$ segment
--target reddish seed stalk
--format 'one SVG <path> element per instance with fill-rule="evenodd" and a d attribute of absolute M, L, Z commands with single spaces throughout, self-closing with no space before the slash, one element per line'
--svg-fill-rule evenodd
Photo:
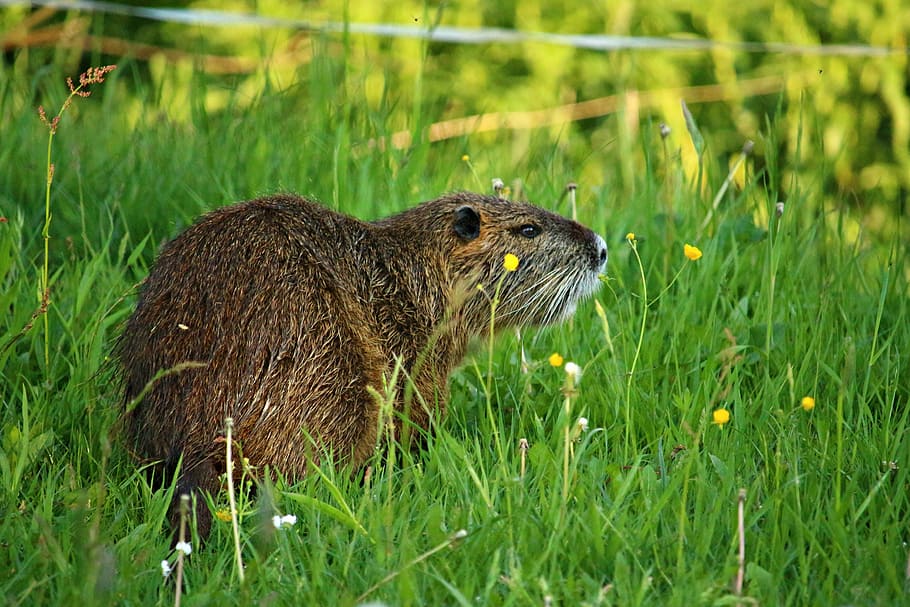
<path fill-rule="evenodd" d="M 180 495 L 180 520 L 178 538 L 180 545 L 186 541 L 186 534 L 187 530 L 186 525 L 189 509 L 190 496 L 186 494 Z M 177 550 L 175 601 L 175 607 L 180 607 L 181 602 L 185 553 L 181 550 Z"/>
<path fill-rule="evenodd" d="M 87 88 L 91 85 L 103 83 L 107 74 L 116 69 L 116 64 L 107 66 L 90 68 L 79 76 L 79 85 L 75 86 L 71 78 L 66 78 L 70 93 L 55 116 L 49 120 L 43 106 L 38 107 L 39 118 L 49 131 L 47 149 L 46 163 L 45 218 L 42 234 L 44 241 L 44 257 L 39 288 L 39 293 L 42 300 L 49 300 L 49 229 L 51 217 L 50 208 L 50 193 L 56 167 L 52 161 L 52 144 L 62 115 L 70 105 L 75 97 L 90 97 L 91 91 Z M 44 312 L 43 319 L 45 337 L 44 342 L 44 355 L 45 369 L 49 370 L 49 316 Z"/>

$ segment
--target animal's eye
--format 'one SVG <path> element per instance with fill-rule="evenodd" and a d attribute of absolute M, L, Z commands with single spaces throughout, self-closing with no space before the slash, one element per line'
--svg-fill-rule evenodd
<path fill-rule="evenodd" d="M 541 229 L 539 226 L 532 224 L 526 224 L 520 227 L 518 231 L 521 235 L 529 239 L 537 237 L 541 233 Z"/>

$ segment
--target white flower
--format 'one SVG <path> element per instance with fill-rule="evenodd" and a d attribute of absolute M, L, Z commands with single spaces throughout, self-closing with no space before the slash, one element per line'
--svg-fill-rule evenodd
<path fill-rule="evenodd" d="M 589 425 L 588 419 L 585 417 L 579 417 L 577 421 L 577 423 L 578 427 L 581 432 L 586 432 L 588 428 L 588 423 Z"/>
<path fill-rule="evenodd" d="M 162 576 L 166 578 L 169 576 L 172 570 L 168 560 L 161 560 L 161 566 Z"/>
<path fill-rule="evenodd" d="M 183 552 L 185 556 L 189 556 L 192 552 L 192 548 L 189 542 L 182 541 L 177 543 L 174 547 L 176 551 Z"/>
<path fill-rule="evenodd" d="M 272 517 L 273 526 L 277 529 L 281 529 L 286 527 L 290 527 L 296 524 L 297 520 L 296 516 L 292 514 L 282 516 L 280 515 L 276 515 Z"/>
<path fill-rule="evenodd" d="M 577 381 L 581 374 L 581 369 L 578 365 L 573 362 L 565 362 L 564 369 L 567 375 L 570 376 L 573 381 Z"/>

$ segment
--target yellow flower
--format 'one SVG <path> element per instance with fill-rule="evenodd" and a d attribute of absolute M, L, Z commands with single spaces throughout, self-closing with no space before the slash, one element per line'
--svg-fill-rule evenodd
<path fill-rule="evenodd" d="M 517 270 L 519 263 L 518 257 L 511 253 L 507 253 L 504 258 L 503 266 L 507 272 L 513 272 Z"/>
<path fill-rule="evenodd" d="M 463 162 L 467 162 L 470 160 L 470 156 L 468 154 L 464 154 L 461 158 L 461 159 Z"/>
<path fill-rule="evenodd" d="M 553 367 L 558 367 L 562 366 L 563 362 L 563 357 L 559 353 L 553 352 L 555 353 L 551 354 L 548 360 L 550 365 Z"/>
<path fill-rule="evenodd" d="M 804 411 L 810 411 L 814 409 L 815 405 L 815 399 L 811 396 L 804 396 L 801 400 L 800 404 Z"/>
<path fill-rule="evenodd" d="M 231 521 L 231 515 L 229 511 L 224 509 L 216 510 L 215 515 L 217 519 L 223 522 L 227 522 Z"/>
<path fill-rule="evenodd" d="M 722 427 L 722 426 L 730 421 L 730 414 L 729 410 L 721 408 L 714 410 L 713 415 L 713 423 L 718 425 Z"/>
<path fill-rule="evenodd" d="M 702 257 L 702 251 L 697 247 L 685 243 L 684 248 L 684 254 L 688 259 L 692 261 L 696 261 Z"/>
<path fill-rule="evenodd" d="M 626 236 L 626 240 L 630 242 L 631 242 L 635 241 L 636 237 L 635 233 L 633 232 L 629 232 Z"/>

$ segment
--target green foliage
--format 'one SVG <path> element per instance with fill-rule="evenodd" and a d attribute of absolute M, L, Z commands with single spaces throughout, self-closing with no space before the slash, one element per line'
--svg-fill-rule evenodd
<path fill-rule="evenodd" d="M 910 334 L 907 244 L 895 231 L 858 229 L 868 220 L 825 191 L 862 152 L 858 146 L 829 157 L 828 133 L 854 127 L 827 119 L 842 108 L 882 102 L 873 92 L 859 102 L 831 87 L 832 105 L 787 93 L 779 111 L 748 98 L 734 113 L 726 104 L 692 110 L 706 148 L 703 178 L 695 178 L 675 140 L 686 132 L 677 98 L 662 120 L 682 125 L 666 140 L 644 118 L 639 137 L 625 138 L 628 117 L 575 126 L 558 134 L 541 131 L 468 136 L 431 145 L 418 130 L 449 110 L 520 109 L 555 100 L 566 73 L 607 71 L 590 53 L 534 47 L 445 48 L 398 40 L 382 50 L 382 94 L 375 96 L 376 65 L 366 65 L 378 40 L 317 39 L 312 61 L 292 73 L 294 85 L 248 93 L 248 82 L 226 89 L 180 67 L 146 76 L 143 65 L 123 61 L 91 98 L 76 100 L 56 136 L 50 255 L 50 363 L 45 368 L 43 335 L 33 323 L 41 269 L 46 133 L 34 108 L 62 104 L 72 67 L 65 58 L 42 71 L 24 53 L 0 69 L 0 284 L 0 593 L 8 604 L 173 603 L 173 577 L 163 580 L 159 563 L 172 556 L 165 516 L 171 489 L 153 490 L 118 438 L 118 387 L 108 355 L 159 245 L 208 208 L 279 189 L 300 191 L 362 218 L 379 217 L 450 190 L 486 188 L 491 177 L 515 178 L 538 203 L 568 214 L 562 195 L 566 181 L 579 180 L 578 217 L 604 235 L 610 247 L 607 286 L 590 302 L 565 326 L 501 336 L 490 354 L 482 345 L 453 378 L 450 414 L 421 455 L 393 449 L 375 456 L 368 480 L 328 467 L 297 482 L 263 486 L 257 498 L 239 494 L 245 582 L 236 580 L 230 524 L 216 523 L 210 542 L 186 559 L 184 604 L 356 604 L 360 597 L 396 604 L 545 604 L 629 605 L 736 604 L 731 584 L 737 570 L 737 493 L 745 488 L 745 599 L 762 604 L 896 604 L 906 602 L 910 451 Z M 735 37 L 734 19 L 771 39 L 812 40 L 814 14 L 778 8 L 761 21 L 746 4 L 689 14 L 610 2 L 599 16 L 582 4 L 566 6 L 564 27 L 577 31 L 704 32 L 718 38 Z M 600 59 L 619 68 L 590 88 L 688 82 L 687 62 L 712 66 L 718 80 L 735 84 L 740 63 L 759 72 L 772 60 L 801 64 L 808 58 L 738 57 L 720 51 L 681 58 L 670 73 L 669 57 L 620 54 Z M 457 6 L 457 22 L 544 29 L 558 17 L 531 0 L 504 10 Z M 900 16 L 881 24 L 850 3 L 832 12 L 831 32 L 883 30 L 873 42 L 888 43 Z M 713 207 L 729 171 L 723 150 L 739 151 L 746 136 L 756 141 L 756 155 Z M 546 362 L 554 350 L 584 368 L 577 391 L 567 399 L 565 372 Z M 416 136 L 407 150 L 365 144 L 403 127 Z M 521 52 L 525 78 L 482 80 Z M 887 186 L 862 191 L 870 207 L 896 208 Z M 381 20 L 408 9 L 378 8 L 351 18 Z M 276 531 L 269 519 L 291 512 L 297 525 Z M 711 424 L 714 408 L 730 410 L 729 424 Z M 705 253 L 697 262 L 682 255 L 685 242 Z M 805 394 L 817 400 L 809 413 L 798 405 Z M 449 84 L 446 96 L 438 72 L 445 64 Z M 575 429 L 581 415 L 590 421 L 586 433 Z M 178 100 L 186 114 L 168 114 Z M 827 58 L 825 74 L 840 73 Z"/>
<path fill-rule="evenodd" d="M 537 110 L 616 95 L 616 108 L 598 118 L 570 122 L 533 119 L 540 133 L 517 132 L 511 149 L 515 158 L 528 158 L 540 148 L 536 135 L 559 148 L 572 167 L 581 166 L 589 155 L 617 145 L 626 153 L 654 135 L 647 124 L 665 122 L 674 129 L 673 143 L 683 151 L 689 173 L 695 174 L 696 158 L 683 134 L 686 126 L 678 102 L 686 98 L 698 123 L 711 129 L 710 153 L 722 164 L 748 139 L 756 140 L 770 114 L 784 171 L 777 176 L 782 198 L 790 196 L 796 183 L 820 177 L 815 187 L 830 200 L 848 200 L 864 209 L 881 204 L 886 212 L 866 216 L 873 228 L 889 230 L 888 213 L 906 212 L 898 202 L 910 186 L 910 112 L 906 31 L 910 31 L 910 13 L 899 0 L 870 3 L 840 0 L 821 5 L 803 2 L 693 3 L 650 2 L 556 3 L 541 0 L 489 3 L 470 1 L 431 6 L 402 2 L 355 2 L 324 0 L 299 5 L 263 0 L 255 5 L 260 14 L 314 24 L 351 22 L 430 30 L 436 26 L 502 28 L 538 32 L 708 40 L 721 43 L 706 50 L 628 49 L 606 52 L 550 43 L 469 45 L 347 33 L 326 39 L 288 27 L 196 27 L 118 16 L 93 20 L 87 33 L 164 47 L 186 57 L 175 64 L 160 53 L 136 68 L 150 99 L 180 119 L 223 111 L 231 106 L 254 107 L 263 91 L 283 90 L 294 99 L 297 112 L 316 103 L 333 103 L 343 114 L 353 109 L 343 99 L 360 98 L 370 128 L 382 123 L 388 132 L 417 131 L 431 121 L 494 112 Z M 298 66 L 313 61 L 314 50 L 344 58 L 325 93 L 295 85 Z M 614 176 L 628 182 L 645 166 L 629 161 L 626 168 L 610 171 L 592 169 L 574 176 L 593 186 L 615 187 Z M 693 86 L 718 85 L 717 102 L 705 105 Z M 14 30 L 25 16 L 19 8 L 0 21 L 0 28 Z M 60 13 L 54 18 L 79 31 L 83 13 Z M 250 3 L 233 1 L 218 4 L 219 10 L 249 13 Z M 867 45 L 878 50 L 857 54 L 837 49 L 838 45 Z M 476 148 L 493 144 L 498 133 L 471 138 Z M 205 56 L 206 75 L 193 70 L 193 53 Z M 772 150 L 756 149 L 755 166 L 762 168 Z M 210 2 L 182 2 L 187 8 L 212 9 Z M 126 112 L 141 127 L 141 107 Z M 735 44 L 751 44 L 747 53 Z M 58 49 L 56 57 L 74 57 Z"/>

